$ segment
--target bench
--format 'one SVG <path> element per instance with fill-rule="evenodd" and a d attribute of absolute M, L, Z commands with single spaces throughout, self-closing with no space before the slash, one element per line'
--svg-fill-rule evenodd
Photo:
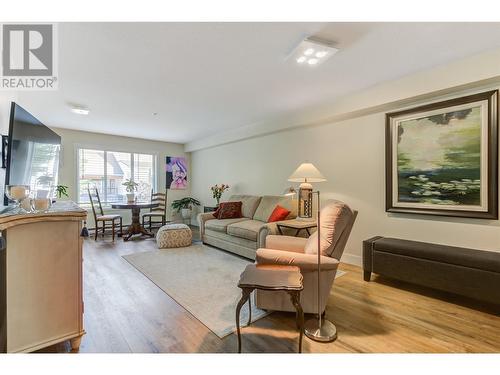
<path fill-rule="evenodd" d="M 403 281 L 469 297 L 486 302 L 500 305 L 500 252 L 486 251 L 392 238 L 387 238 L 378 236 L 363 241 L 363 260 L 364 280 L 369 282 L 372 272 Z"/>

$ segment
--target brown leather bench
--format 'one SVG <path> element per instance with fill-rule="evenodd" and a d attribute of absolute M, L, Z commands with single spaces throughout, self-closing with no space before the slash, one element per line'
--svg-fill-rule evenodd
<path fill-rule="evenodd" d="M 369 281 L 372 272 L 396 279 L 469 297 L 494 304 L 500 305 L 500 252 L 493 252 L 393 238 L 387 238 L 378 236 L 363 241 L 363 258 L 364 280 Z"/>

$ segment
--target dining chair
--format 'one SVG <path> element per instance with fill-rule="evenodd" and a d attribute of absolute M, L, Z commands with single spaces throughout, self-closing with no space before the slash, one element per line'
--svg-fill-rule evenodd
<path fill-rule="evenodd" d="M 155 193 L 151 189 L 151 203 L 157 203 L 158 206 L 150 209 L 150 212 L 144 213 L 142 216 L 142 225 L 144 228 L 146 224 L 148 225 L 150 232 L 154 224 L 161 224 L 161 226 L 165 225 L 167 221 L 166 220 L 167 195 L 167 192 L 163 193 Z M 152 220 L 157 219 L 159 220 Z"/>
<path fill-rule="evenodd" d="M 105 215 L 102 207 L 99 195 L 98 189 L 96 187 L 92 193 L 89 187 L 88 189 L 88 193 L 93 213 L 95 224 L 95 240 L 97 240 L 99 229 L 99 223 L 102 223 L 102 236 L 104 237 L 106 229 L 106 223 L 111 222 L 112 238 L 113 242 L 115 238 L 115 229 L 118 224 L 119 230 L 119 236 L 122 236 L 122 219 L 121 215 L 117 214 L 113 214 Z M 118 220 L 118 223 L 115 222 Z"/>

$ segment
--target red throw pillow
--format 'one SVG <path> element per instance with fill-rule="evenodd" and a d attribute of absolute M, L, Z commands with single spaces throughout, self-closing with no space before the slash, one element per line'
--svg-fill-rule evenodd
<path fill-rule="evenodd" d="M 213 213 L 213 215 L 217 220 L 220 210 L 220 204 Z"/>
<path fill-rule="evenodd" d="M 242 216 L 242 202 L 240 201 L 238 202 L 224 202 L 219 204 L 217 219 L 224 219 L 241 218 Z"/>
<path fill-rule="evenodd" d="M 268 222 L 274 222 L 284 220 L 287 218 L 291 211 L 288 210 L 279 205 L 277 205 L 268 219 Z"/>

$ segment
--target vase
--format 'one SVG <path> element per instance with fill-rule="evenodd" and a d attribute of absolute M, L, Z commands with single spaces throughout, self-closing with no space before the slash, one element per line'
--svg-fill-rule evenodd
<path fill-rule="evenodd" d="M 181 214 L 183 219 L 190 219 L 192 215 L 192 210 L 189 208 L 185 208 L 181 209 Z"/>
<path fill-rule="evenodd" d="M 135 194 L 133 193 L 127 193 L 126 195 L 127 199 L 127 203 L 128 202 L 130 203 L 135 201 Z"/>

